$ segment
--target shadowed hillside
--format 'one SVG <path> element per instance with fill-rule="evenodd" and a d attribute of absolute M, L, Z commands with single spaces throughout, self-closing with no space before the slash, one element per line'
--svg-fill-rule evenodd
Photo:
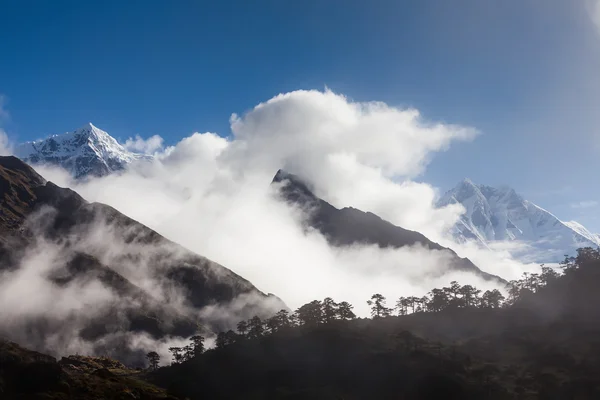
<path fill-rule="evenodd" d="M 53 308 L 33 315 L 25 314 L 4 317 L 0 324 L 0 334 L 30 345 L 39 350 L 55 351 L 70 345 L 76 339 L 82 339 L 90 346 L 124 359 L 132 357 L 142 361 L 144 352 L 127 355 L 126 350 L 132 337 L 123 337 L 124 333 L 138 333 L 154 339 L 170 336 L 185 338 L 194 334 L 227 327 L 229 316 L 224 313 L 214 318 L 204 318 L 200 313 L 203 307 L 218 305 L 226 310 L 230 303 L 237 302 L 232 312 L 235 319 L 256 314 L 265 315 L 286 306 L 276 296 L 263 294 L 248 281 L 224 267 L 189 251 L 163 237 L 156 232 L 104 204 L 87 202 L 75 192 L 46 181 L 30 167 L 15 157 L 0 157 L 0 270 L 3 274 L 1 283 L 27 285 L 26 279 L 19 280 L 20 274 L 30 274 L 40 281 L 39 292 L 57 301 L 63 296 L 70 301 L 60 313 Z M 93 299 L 87 300 L 81 293 L 92 293 Z M 48 336 L 52 337 L 52 345 L 47 344 Z"/>
<path fill-rule="evenodd" d="M 410 314 L 411 298 L 400 298 L 398 312 L 405 315 L 405 304 L 409 307 L 408 315 L 392 316 L 382 296 L 374 295 L 370 301 L 374 319 L 354 319 L 350 305 L 327 299 L 306 304 L 292 315 L 282 312 L 265 321 L 254 319 L 239 324 L 237 332 L 229 331 L 218 335 L 217 348 L 184 362 L 160 369 L 151 375 L 153 381 L 177 395 L 198 399 L 206 397 L 217 399 L 241 398 L 324 399 L 593 399 L 600 398 L 600 321 L 598 310 L 600 303 L 600 250 L 580 249 L 578 256 L 564 260 L 562 276 L 545 268 L 542 274 L 525 274 L 522 279 L 508 283 L 508 298 L 495 297 L 491 291 L 479 296 L 475 288 L 454 284 L 446 288 L 433 290 L 425 299 L 425 307 L 414 306 Z"/>

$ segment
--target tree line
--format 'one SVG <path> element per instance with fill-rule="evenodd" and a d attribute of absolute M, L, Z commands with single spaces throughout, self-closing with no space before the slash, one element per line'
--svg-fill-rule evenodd
<path fill-rule="evenodd" d="M 205 338 L 200 335 L 194 335 L 189 339 L 190 343 L 183 347 L 170 347 L 169 351 L 172 355 L 172 363 L 175 364 L 190 360 L 200 355 L 204 352 L 205 348 L 204 344 Z M 152 351 L 146 354 L 146 359 L 149 361 L 150 369 L 154 370 L 157 369 L 160 361 L 160 356 L 156 351 Z"/>
<path fill-rule="evenodd" d="M 542 265 L 542 273 L 524 273 L 522 279 L 510 281 L 506 286 L 507 298 L 497 289 L 482 291 L 471 285 L 461 285 L 455 281 L 450 282 L 449 286 L 433 289 L 427 294 L 421 297 L 414 296 L 400 297 L 396 302 L 394 307 L 388 307 L 386 297 L 379 293 L 373 294 L 367 303 L 370 307 L 371 318 L 382 318 L 394 315 L 403 316 L 413 313 L 426 312 L 438 312 L 449 309 L 458 308 L 485 308 L 490 309 L 510 306 L 528 294 L 533 293 L 557 279 L 561 274 L 553 269 Z M 220 348 L 244 339 L 253 339 L 288 328 L 300 326 L 311 326 L 328 323 L 338 320 L 351 320 L 356 318 L 351 304 L 345 301 L 336 303 L 330 296 L 321 301 L 314 300 L 300 307 L 291 314 L 285 310 L 281 310 L 270 318 L 263 320 L 259 317 L 255 316 L 248 320 L 240 321 L 237 325 L 237 331 L 231 330 L 217 334 L 216 347 Z M 563 268 L 573 264 L 574 257 L 563 262 Z"/>
<path fill-rule="evenodd" d="M 423 297 L 411 296 L 398 298 L 394 307 L 388 307 L 386 297 L 379 293 L 373 294 L 367 302 L 372 318 L 383 318 L 395 315 L 404 316 L 413 313 L 438 312 L 450 309 L 467 308 L 480 308 L 493 309 L 511 306 L 522 299 L 557 280 L 560 276 L 578 268 L 578 258 L 585 256 L 600 257 L 600 251 L 590 248 L 578 249 L 578 257 L 566 257 L 561 266 L 563 273 L 542 265 L 540 273 L 523 273 L 521 279 L 510 281 L 506 286 L 506 297 L 497 289 L 482 291 L 471 285 L 461 285 L 455 281 L 450 282 L 449 286 L 433 289 Z M 284 309 L 279 311 L 271 317 L 263 320 L 258 316 L 238 322 L 235 329 L 217 333 L 216 347 L 221 348 L 242 340 L 259 338 L 283 330 L 303 326 L 311 326 L 355 319 L 354 307 L 346 301 L 337 303 L 330 296 L 321 301 L 315 300 L 305 304 L 292 313 Z M 191 343 L 183 348 L 172 347 L 168 350 L 172 353 L 173 363 L 179 363 L 192 359 L 204 352 L 204 337 L 198 335 L 191 338 Z M 155 352 L 150 352 L 147 356 L 152 369 L 158 367 L 159 355 Z"/>

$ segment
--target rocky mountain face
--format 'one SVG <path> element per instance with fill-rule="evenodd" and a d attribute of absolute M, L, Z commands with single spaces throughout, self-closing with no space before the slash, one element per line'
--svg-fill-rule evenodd
<path fill-rule="evenodd" d="M 273 179 L 273 183 L 280 184 L 280 194 L 286 201 L 301 206 L 308 214 L 308 224 L 313 228 L 318 229 L 334 246 L 347 246 L 356 243 L 375 244 L 381 247 L 391 247 L 398 248 L 420 244 L 431 250 L 447 251 L 451 256 L 451 269 L 469 271 L 487 280 L 496 280 L 504 282 L 502 278 L 482 271 L 468 259 L 459 257 L 455 252 L 430 240 L 419 232 L 407 230 L 392 224 L 369 212 L 365 212 L 351 207 L 338 209 L 325 201 L 315 196 L 307 183 L 295 175 L 279 170 Z"/>
<path fill-rule="evenodd" d="M 452 232 L 457 242 L 474 241 L 483 246 L 488 246 L 494 242 L 507 241 L 523 243 L 523 248 L 517 251 L 516 255 L 525 261 L 536 262 L 558 262 L 564 259 L 565 254 L 573 255 L 578 247 L 598 247 L 600 243 L 598 236 L 591 233 L 581 225 L 575 222 L 564 222 L 548 211 L 525 199 L 509 187 L 495 188 L 488 186 L 475 184 L 466 178 L 440 199 L 438 206 L 459 203 L 465 208 L 465 212 Z"/>
<path fill-rule="evenodd" d="M 0 335 L 29 345 L 38 350 L 58 351 L 69 342 L 84 341 L 97 352 L 118 350 L 120 358 L 133 355 L 124 351 L 131 343 L 133 333 L 156 339 L 168 337 L 188 337 L 196 333 L 231 327 L 234 322 L 254 315 L 267 316 L 287 306 L 277 297 L 262 293 L 248 281 L 222 266 L 169 241 L 154 231 L 104 204 L 87 202 L 75 192 L 46 181 L 25 163 L 14 157 L 0 157 L 0 288 L 7 290 L 14 281 L 27 285 L 39 282 L 39 293 L 48 292 L 56 303 L 67 308 L 59 312 L 52 304 L 47 304 L 48 310 L 25 311 L 12 315 L 8 309 L 0 310 Z M 203 312 L 216 307 L 223 310 L 216 314 Z M 53 337 L 52 345 L 48 345 L 48 337 Z M 27 305 L 30 299 L 23 298 L 23 303 Z"/>
<path fill-rule="evenodd" d="M 58 165 L 70 172 L 74 177 L 79 179 L 88 176 L 104 176 L 116 171 L 123 170 L 129 163 L 140 160 L 151 159 L 149 155 L 139 154 L 128 151 L 106 132 L 89 123 L 73 132 L 55 135 L 45 139 L 20 144 L 15 150 L 14 155 L 31 164 L 41 164 Z"/>

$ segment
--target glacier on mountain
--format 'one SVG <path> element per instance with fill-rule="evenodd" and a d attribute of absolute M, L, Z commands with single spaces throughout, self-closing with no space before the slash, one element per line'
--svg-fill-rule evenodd
<path fill-rule="evenodd" d="M 89 123 L 84 126 L 72 132 L 51 136 L 45 139 L 23 143 L 16 147 L 14 155 L 31 164 L 47 164 L 60 166 L 67 170 L 76 178 L 80 179 L 89 176 L 104 176 L 123 169 L 132 162 L 140 160 L 150 160 L 152 156 L 128 151 L 106 132 Z"/>
<path fill-rule="evenodd" d="M 438 202 L 439 207 L 459 203 L 465 208 L 465 212 L 453 228 L 451 233 L 456 241 L 463 242 L 473 241 L 484 247 L 498 247 L 503 243 L 511 243 L 512 255 L 526 262 L 561 262 L 566 255 L 574 255 L 578 247 L 600 247 L 600 237 L 590 232 L 580 224 L 574 221 L 566 222 L 561 220 L 548 211 L 525 199 L 516 193 L 513 188 L 505 187 L 496 188 L 483 185 L 477 185 L 466 178 L 454 188 L 446 193 Z"/>

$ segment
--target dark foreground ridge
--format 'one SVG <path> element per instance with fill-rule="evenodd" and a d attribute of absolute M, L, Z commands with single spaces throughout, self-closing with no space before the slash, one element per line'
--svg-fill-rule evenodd
<path fill-rule="evenodd" d="M 373 319 L 348 319 L 340 315 L 327 317 L 327 299 L 302 306 L 286 324 L 274 325 L 268 321 L 263 331 L 253 321 L 240 325 L 238 331 L 221 335 L 217 347 L 189 360 L 159 369 L 148 376 L 153 382 L 168 389 L 171 394 L 192 399 L 397 399 L 404 400 L 435 399 L 551 399 L 600 399 L 600 294 L 597 289 L 600 284 L 600 251 L 588 248 L 580 250 L 578 257 L 564 260 L 562 277 L 547 269 L 541 274 L 525 275 L 523 279 L 511 282 L 509 296 L 502 306 L 486 304 L 472 305 L 467 296 L 452 298 L 453 287 L 442 289 L 449 294 L 447 306 L 441 311 L 417 311 L 409 315 L 382 317 L 374 294 Z M 309 318 L 308 307 L 320 303 L 320 318 Z"/>
<path fill-rule="evenodd" d="M 451 255 L 450 268 L 452 269 L 471 272 L 487 280 L 493 280 L 503 283 L 507 283 L 503 278 L 482 271 L 467 258 L 461 258 L 452 250 L 444 247 L 430 240 L 419 232 L 411 231 L 394 225 L 369 212 L 365 212 L 351 207 L 338 209 L 316 196 L 305 181 L 295 175 L 279 170 L 273 179 L 273 183 L 281 184 L 280 195 L 290 203 L 299 205 L 309 213 L 308 223 L 311 227 L 319 230 L 334 246 L 345 246 L 357 243 L 375 244 L 383 248 L 388 247 L 398 248 L 420 244 L 431 250 L 441 250 L 446 251 Z"/>

